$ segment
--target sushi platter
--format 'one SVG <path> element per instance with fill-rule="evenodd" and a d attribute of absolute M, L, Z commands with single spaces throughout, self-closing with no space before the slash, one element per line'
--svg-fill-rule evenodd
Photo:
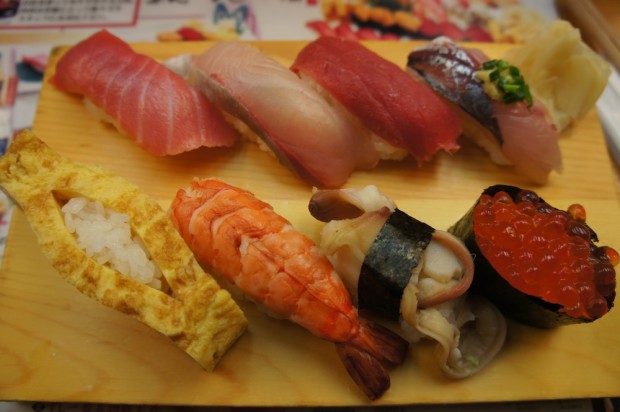
<path fill-rule="evenodd" d="M 62 279 L 39 250 L 35 237 L 21 210 L 14 211 L 0 278 L 0 400 L 56 401 L 172 405 L 247 406 L 344 406 L 369 404 L 343 369 L 332 344 L 316 337 L 293 323 L 268 317 L 249 302 L 237 298 L 249 321 L 248 331 L 231 348 L 212 372 L 207 372 L 163 336 L 148 327 L 85 296 Z M 504 348 L 488 367 L 472 377 L 456 381 L 444 376 L 434 363 L 434 345 L 425 341 L 413 345 L 403 366 L 391 370 L 391 388 L 375 404 L 393 405 L 516 401 L 620 396 L 620 309 L 616 307 L 594 323 L 573 325 L 548 330 L 536 329 L 508 320 L 508 334 Z M 493 164 L 484 150 L 461 138 L 461 149 L 453 154 L 441 153 L 420 167 L 414 160 L 384 161 L 369 171 L 355 171 L 344 187 L 360 187 L 372 184 L 396 201 L 398 208 L 439 229 L 446 230 L 465 214 L 485 188 L 498 183 L 532 189 L 560 209 L 579 202 L 587 209 L 587 222 L 597 232 L 600 243 L 620 249 L 620 201 L 617 175 L 608 152 L 595 109 L 560 134 L 560 144 L 564 165 L 562 174 L 553 172 L 545 185 L 533 185 L 509 167 Z M 80 98 L 60 91 L 45 81 L 32 131 L 62 156 L 81 162 L 99 165 L 127 179 L 168 208 L 177 191 L 188 186 L 193 177 L 217 177 L 249 191 L 270 204 L 298 230 L 318 241 L 322 225 L 307 212 L 313 187 L 295 178 L 276 158 L 249 141 L 230 148 L 203 148 L 174 156 L 156 157 L 87 112 Z M 184 53 L 200 53 L 213 44 L 204 42 L 156 44 L 144 43 L 131 45 L 137 51 L 162 61 Z M 365 42 L 365 46 L 403 68 L 411 50 L 422 42 L 383 42 Z M 289 68 L 305 42 L 258 42 L 255 46 Z M 510 46 L 498 44 L 476 44 L 491 57 L 501 58 Z M 52 77 L 57 59 L 66 49 L 60 48 L 55 51 L 45 79 Z"/>

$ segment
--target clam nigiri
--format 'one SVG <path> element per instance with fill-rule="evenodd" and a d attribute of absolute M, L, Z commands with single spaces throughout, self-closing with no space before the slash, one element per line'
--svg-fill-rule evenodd
<path fill-rule="evenodd" d="M 457 140 L 462 130 L 459 114 L 439 97 L 433 91 L 424 81 L 412 78 L 399 66 L 373 52 L 359 42 L 332 37 L 322 37 L 306 45 L 298 55 L 291 69 L 311 84 L 331 101 L 336 108 L 354 118 L 366 133 L 370 133 L 379 146 L 381 153 L 391 157 L 401 152 L 412 155 L 419 164 L 430 159 L 441 149 L 451 153 L 460 149 Z"/>
<path fill-rule="evenodd" d="M 237 42 L 219 42 L 200 54 L 170 61 L 169 66 L 182 73 L 189 83 L 200 89 L 209 99 L 234 119 L 235 123 L 241 126 L 244 133 L 253 132 L 276 156 L 278 160 L 303 180 L 320 187 L 336 187 L 342 185 L 355 169 L 367 169 L 375 166 L 379 159 L 379 155 L 368 138 L 359 134 L 357 128 L 349 121 L 335 112 L 319 94 L 287 68 L 255 47 L 248 44 Z"/>
<path fill-rule="evenodd" d="M 464 134 L 488 151 L 493 161 L 503 165 L 513 165 L 517 171 L 537 183 L 545 183 L 551 171 L 562 172 L 562 159 L 558 141 L 558 131 L 546 109 L 537 99 L 532 96 L 523 78 L 516 67 L 507 65 L 505 61 L 491 60 L 480 50 L 464 48 L 444 37 L 440 37 L 423 47 L 413 50 L 408 57 L 408 70 L 411 75 L 423 78 L 441 95 L 459 109 L 463 120 Z"/>
<path fill-rule="evenodd" d="M 274 212 L 270 205 L 258 199 L 248 192 L 215 179 L 193 180 L 188 188 L 179 190 L 171 205 L 170 214 L 173 222 L 200 262 L 212 268 L 253 300 L 277 316 L 297 323 L 319 337 L 334 342 L 338 353 L 350 375 L 370 399 L 377 399 L 390 387 L 390 378 L 381 361 L 397 364 L 403 363 L 408 347 L 407 342 L 398 335 L 379 325 L 360 319 L 347 291 L 328 260 L 310 239 L 294 229 L 288 221 Z"/>
<path fill-rule="evenodd" d="M 51 82 L 62 91 L 84 96 L 87 108 L 131 137 L 140 147 L 157 156 L 173 155 L 203 147 L 230 147 L 235 143 L 237 135 L 217 109 L 200 93 L 191 87 L 178 75 L 150 57 L 134 52 L 128 44 L 107 31 L 103 30 L 96 33 L 72 47 L 59 60 Z"/>
<path fill-rule="evenodd" d="M 392 200 L 381 194 L 375 185 L 361 189 L 320 190 L 313 194 L 309 206 L 312 215 L 319 220 L 327 222 L 321 231 L 320 247 L 333 263 L 360 309 L 399 322 L 405 335 L 413 342 L 425 337 L 435 340 L 438 344 L 436 359 L 439 366 L 446 375 L 453 378 L 465 378 L 481 370 L 494 358 L 503 345 L 506 334 L 506 320 L 495 307 L 485 299 L 466 295 L 472 282 L 474 270 L 472 257 L 462 241 L 449 233 L 437 230 L 398 209 Z"/>

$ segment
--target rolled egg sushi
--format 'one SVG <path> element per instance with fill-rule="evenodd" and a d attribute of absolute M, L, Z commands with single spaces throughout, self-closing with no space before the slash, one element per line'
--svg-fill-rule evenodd
<path fill-rule="evenodd" d="M 398 209 L 393 200 L 383 195 L 376 186 L 371 185 L 360 189 L 319 190 L 314 193 L 309 204 L 310 213 L 317 219 L 326 223 L 321 232 L 320 246 L 335 266 L 360 310 L 372 313 L 385 319 L 398 322 L 404 335 L 413 343 L 425 338 L 434 339 L 439 346 L 435 356 L 439 366 L 446 375 L 453 378 L 465 378 L 483 369 L 500 351 L 506 336 L 506 324 L 504 316 L 485 298 L 466 294 L 473 280 L 474 270 L 472 256 L 461 240 L 447 232 L 438 230 Z"/>

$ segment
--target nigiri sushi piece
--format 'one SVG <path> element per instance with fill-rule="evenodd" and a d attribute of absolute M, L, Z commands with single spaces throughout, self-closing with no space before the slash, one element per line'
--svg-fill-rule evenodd
<path fill-rule="evenodd" d="M 495 303 L 505 315 L 530 326 L 545 328 L 577 323 L 591 322 L 605 315 L 612 308 L 615 296 L 616 276 L 614 266 L 618 265 L 618 254 L 612 247 L 596 245 L 597 235 L 585 222 L 585 209 L 579 204 L 570 205 L 566 211 L 553 207 L 532 191 L 513 186 L 495 185 L 484 190 L 473 206 L 449 231 L 462 239 L 475 257 L 476 270 L 472 289 Z"/>
<path fill-rule="evenodd" d="M 452 153 L 460 149 L 457 140 L 462 131 L 461 123 L 458 113 L 438 96 L 423 80 L 414 79 L 400 67 L 380 56 L 358 42 L 334 37 L 321 37 L 304 47 L 290 68 L 303 79 L 307 80 L 342 112 L 347 113 L 366 133 L 371 135 L 386 158 L 397 158 L 401 152 L 410 154 L 420 164 L 431 159 L 438 151 L 443 150 Z"/>
<path fill-rule="evenodd" d="M 186 57 L 184 62 L 177 58 L 173 61 L 177 71 L 183 73 L 188 82 L 198 88 L 213 102 L 231 117 L 241 128 L 247 137 L 249 131 L 287 167 L 297 176 L 310 184 L 321 187 L 337 187 L 343 184 L 354 170 L 374 168 L 379 159 L 379 155 L 368 138 L 361 135 L 353 124 L 337 114 L 319 94 L 287 68 L 252 45 L 239 42 L 218 42 L 200 54 Z"/>
<path fill-rule="evenodd" d="M 135 52 L 127 43 L 103 29 L 73 46 L 59 59 L 51 83 L 62 91 L 83 96 L 88 109 L 103 120 L 113 124 L 121 132 L 129 136 L 142 148 L 156 156 L 173 155 L 203 147 L 232 147 L 237 139 L 237 134 L 214 105 L 209 102 L 202 94 L 188 85 L 183 78 L 152 58 Z"/>
<path fill-rule="evenodd" d="M 213 276 L 203 270 L 159 203 L 127 180 L 95 166 L 75 162 L 54 151 L 28 129 L 17 135 L 0 161 L 0 188 L 7 193 L 24 214 L 44 255 L 63 278 L 82 293 L 104 305 L 134 318 L 162 334 L 207 370 L 213 370 L 222 357 L 246 330 L 247 319 L 228 291 L 220 287 Z"/>
<path fill-rule="evenodd" d="M 275 213 L 270 205 L 258 199 L 251 193 L 216 179 L 194 179 L 188 188 L 179 190 L 171 206 L 170 215 L 181 235 L 202 264 L 212 268 L 246 295 L 274 315 L 297 323 L 318 337 L 334 342 L 348 373 L 370 399 L 378 399 L 390 386 L 389 374 L 382 362 L 401 365 L 407 352 L 408 343 L 398 335 L 379 325 L 360 319 L 347 291 L 329 261 L 319 250 L 312 240 L 295 230 L 287 220 Z"/>
<path fill-rule="evenodd" d="M 399 322 L 404 333 L 413 343 L 426 336 L 437 341 L 439 350 L 435 353 L 438 364 L 445 374 L 453 378 L 462 378 L 470 376 L 485 367 L 502 348 L 506 334 L 505 319 L 497 309 L 485 299 L 466 295 L 474 274 L 472 257 L 462 241 L 449 233 L 437 230 L 398 209 L 392 200 L 381 194 L 376 186 L 371 185 L 361 189 L 321 190 L 314 193 L 309 204 L 310 213 L 319 220 L 327 222 L 321 231 L 320 247 L 329 258 L 349 289 L 359 309 Z"/>
<path fill-rule="evenodd" d="M 516 68 L 501 60 L 491 60 L 480 50 L 461 47 L 451 40 L 441 36 L 424 46 L 409 53 L 407 66 L 410 75 L 424 79 L 442 96 L 459 110 L 463 121 L 464 135 L 471 139 L 487 151 L 495 163 L 502 165 L 513 165 L 517 171 L 535 183 L 544 184 L 552 171 L 562 172 L 562 157 L 558 142 L 558 131 L 546 109 L 529 91 L 527 84 Z"/>

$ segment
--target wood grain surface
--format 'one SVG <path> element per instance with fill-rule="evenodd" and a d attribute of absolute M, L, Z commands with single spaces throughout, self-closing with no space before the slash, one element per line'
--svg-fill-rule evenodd
<path fill-rule="evenodd" d="M 362 405 L 368 403 L 339 362 L 333 344 L 318 339 L 292 323 L 268 318 L 251 304 L 239 299 L 250 321 L 249 330 L 226 355 L 213 373 L 207 373 L 164 337 L 136 321 L 87 298 L 62 280 L 43 256 L 22 213 L 15 210 L 0 278 L 0 400 L 82 401 L 86 402 L 248 406 L 285 405 Z M 414 345 L 404 366 L 392 371 L 392 387 L 377 404 L 449 403 L 620 396 L 620 309 L 616 308 L 595 323 L 541 331 L 510 322 L 506 347 L 492 364 L 476 376 L 458 382 L 443 376 L 434 362 L 432 341 Z M 565 168 L 561 175 L 553 174 L 546 186 L 533 186 L 510 168 L 495 166 L 484 152 L 464 139 L 461 150 L 453 155 L 441 154 L 420 168 L 413 161 L 385 162 L 371 171 L 354 173 L 347 185 L 353 188 L 373 183 L 395 200 L 401 209 L 439 229 L 446 229 L 466 212 L 483 189 L 499 182 L 533 189 L 559 209 L 579 201 L 587 208 L 589 223 L 598 233 L 601 243 L 620 248 L 620 206 L 614 173 L 595 110 L 560 136 Z M 69 158 L 102 166 L 132 181 L 167 207 L 178 189 L 186 186 L 193 177 L 217 176 L 254 193 L 271 204 L 300 230 L 317 240 L 321 225 L 310 217 L 306 208 L 312 188 L 295 179 L 274 157 L 248 142 L 231 149 L 202 149 L 174 157 L 157 158 L 149 155 L 113 129 L 92 117 L 84 108 L 80 98 L 59 92 L 46 83 L 42 91 L 34 126 L 35 133 L 51 147 Z M 135 49 L 161 60 L 185 52 L 197 53 L 209 46 L 206 42 L 175 44 L 135 44 Z M 284 64 L 289 66 L 304 43 L 264 42 L 256 45 Z M 409 51 L 419 43 L 366 43 L 372 49 L 403 67 Z M 481 46 L 491 57 L 501 57 L 508 46 L 486 44 Z"/>

